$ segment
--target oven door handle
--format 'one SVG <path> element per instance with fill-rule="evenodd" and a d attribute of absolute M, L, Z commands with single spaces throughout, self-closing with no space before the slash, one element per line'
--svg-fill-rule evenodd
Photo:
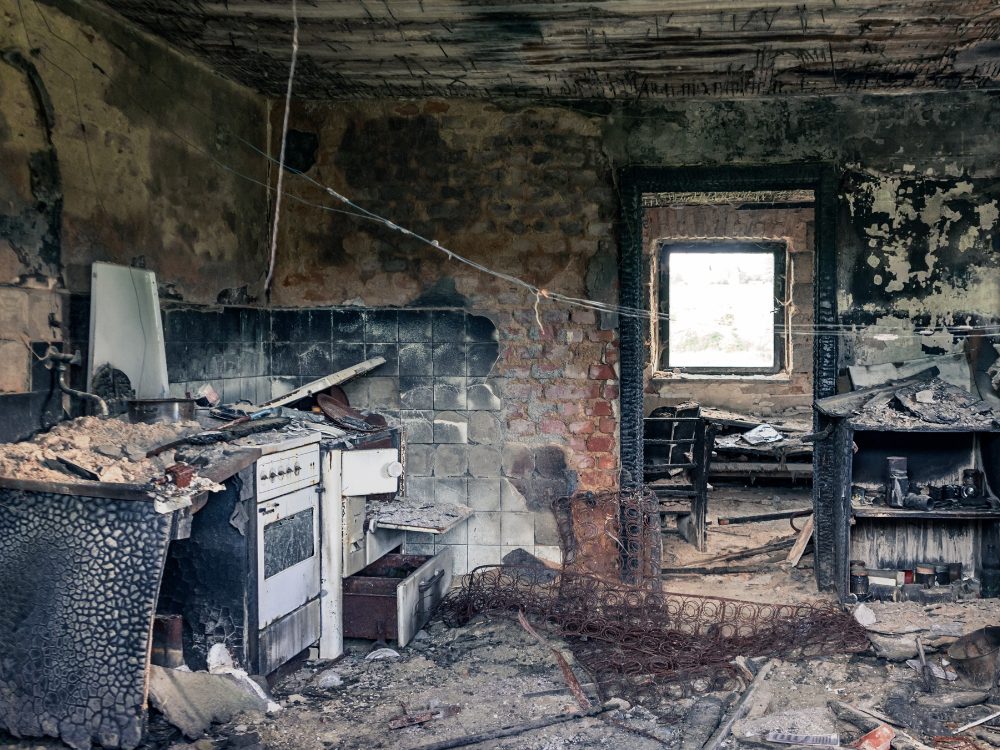
<path fill-rule="evenodd" d="M 421 594 L 425 593 L 444 576 L 444 569 L 438 569 L 433 575 L 418 584 L 418 589 Z"/>

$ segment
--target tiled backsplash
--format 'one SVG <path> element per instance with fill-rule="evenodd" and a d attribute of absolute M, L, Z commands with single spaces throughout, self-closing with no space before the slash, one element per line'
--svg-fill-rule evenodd
<path fill-rule="evenodd" d="M 442 536 L 408 534 L 407 549 L 414 552 L 430 552 L 452 544 L 457 573 L 486 562 L 499 563 L 502 555 L 519 547 L 552 558 L 554 549 L 536 549 L 535 514 L 526 507 L 523 498 L 503 474 L 501 452 L 503 431 L 500 416 L 503 381 L 494 374 L 499 353 L 498 330 L 489 318 L 454 310 L 358 309 L 319 308 L 270 311 L 236 307 L 208 310 L 172 306 L 163 311 L 168 370 L 173 394 L 195 393 L 203 383 L 210 383 L 228 403 L 241 399 L 260 403 L 320 377 L 376 356 L 385 357 L 384 365 L 343 385 L 353 405 L 371 408 L 401 418 L 407 439 L 407 494 L 417 499 L 437 499 L 469 505 L 478 511 L 472 521 Z"/>

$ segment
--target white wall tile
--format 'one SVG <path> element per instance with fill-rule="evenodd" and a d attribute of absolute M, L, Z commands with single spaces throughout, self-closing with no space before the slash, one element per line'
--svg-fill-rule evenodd
<path fill-rule="evenodd" d="M 470 571 L 474 570 L 476 567 L 484 565 L 498 565 L 501 561 L 501 547 L 498 545 L 480 545 L 470 544 L 468 547 L 468 566 Z"/>
<path fill-rule="evenodd" d="M 502 512 L 501 517 L 501 544 L 511 546 L 534 546 L 534 514 L 529 512 L 520 513 L 516 512 Z"/>

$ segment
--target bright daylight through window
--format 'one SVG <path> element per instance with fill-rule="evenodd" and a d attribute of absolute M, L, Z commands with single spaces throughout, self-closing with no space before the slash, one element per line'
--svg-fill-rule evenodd
<path fill-rule="evenodd" d="M 701 245 L 663 245 L 660 311 L 667 313 L 667 320 L 660 320 L 661 367 L 697 372 L 742 374 L 775 373 L 782 369 L 782 312 L 780 301 L 783 297 L 784 247 L 776 244 L 722 243 Z"/>

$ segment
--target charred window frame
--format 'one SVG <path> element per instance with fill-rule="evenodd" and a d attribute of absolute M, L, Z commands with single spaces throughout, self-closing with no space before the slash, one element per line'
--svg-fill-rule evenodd
<path fill-rule="evenodd" d="M 787 306 L 782 302 L 788 298 L 787 267 L 788 248 L 786 242 L 734 240 L 722 239 L 707 241 L 684 241 L 662 240 L 657 245 L 655 311 L 660 314 L 654 319 L 654 374 L 682 373 L 726 377 L 779 375 L 785 371 L 788 346 Z M 767 254 L 773 258 L 774 266 L 773 297 L 774 301 L 773 334 L 773 358 L 770 367 L 720 366 L 716 367 L 682 366 L 669 363 L 670 321 L 670 257 L 672 253 L 697 253 L 701 254 L 728 253 Z"/>

